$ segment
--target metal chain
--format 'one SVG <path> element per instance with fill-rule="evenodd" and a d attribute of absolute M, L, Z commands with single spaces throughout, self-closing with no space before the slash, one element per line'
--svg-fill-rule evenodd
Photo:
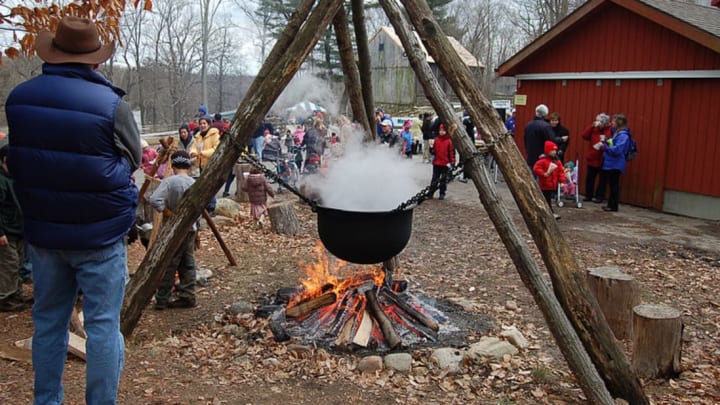
<path fill-rule="evenodd" d="M 448 182 L 452 180 L 464 171 L 464 166 L 470 161 L 479 156 L 484 156 L 488 151 L 505 138 L 513 136 L 509 131 L 498 136 L 490 142 L 487 143 L 478 150 L 472 153 L 450 169 L 447 175 L 448 179 L 447 180 Z M 429 185 L 401 204 L 392 211 L 394 212 L 401 211 L 411 206 L 420 204 L 431 197 L 431 185 Z"/>
<path fill-rule="evenodd" d="M 311 207 L 312 211 L 315 212 L 319 203 L 302 194 L 299 190 L 288 183 L 276 173 L 268 168 L 254 156 L 243 152 L 241 154 L 241 158 L 256 168 L 260 169 L 266 177 L 270 178 L 277 182 L 281 186 L 287 189 L 294 194 Z"/>

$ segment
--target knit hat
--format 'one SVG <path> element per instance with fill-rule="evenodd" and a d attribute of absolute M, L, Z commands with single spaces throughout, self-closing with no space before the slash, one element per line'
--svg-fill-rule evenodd
<path fill-rule="evenodd" d="M 148 143 L 145 139 L 141 139 L 141 146 L 142 148 L 146 148 L 150 146 L 149 145 Z"/>
<path fill-rule="evenodd" d="M 173 168 L 184 169 L 190 169 L 192 165 L 192 161 L 189 155 L 186 151 L 182 150 L 178 150 L 172 154 L 171 159 L 171 164 Z"/>
<path fill-rule="evenodd" d="M 412 127 L 413 124 L 411 120 L 406 120 L 403 125 L 404 130 L 405 129 L 408 129 Z"/>
<path fill-rule="evenodd" d="M 557 145 L 554 142 L 550 141 L 545 141 L 544 147 L 544 151 L 546 155 L 549 155 L 552 150 L 557 151 L 558 149 Z"/>
<path fill-rule="evenodd" d="M 385 119 L 387 120 L 383 120 L 381 123 L 382 126 L 388 126 L 392 127 L 393 126 L 392 121 Z"/>

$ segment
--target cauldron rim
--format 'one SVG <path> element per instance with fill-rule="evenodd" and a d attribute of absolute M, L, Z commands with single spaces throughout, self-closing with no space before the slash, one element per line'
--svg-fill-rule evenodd
<path fill-rule="evenodd" d="M 332 212 L 340 213 L 355 214 L 380 215 L 384 215 L 397 214 L 398 212 L 411 211 L 418 205 L 414 204 L 405 208 L 401 210 L 397 211 L 395 209 L 391 210 L 375 211 L 369 211 L 353 210 L 338 208 L 323 206 L 318 204 L 315 209 L 322 210 Z"/>

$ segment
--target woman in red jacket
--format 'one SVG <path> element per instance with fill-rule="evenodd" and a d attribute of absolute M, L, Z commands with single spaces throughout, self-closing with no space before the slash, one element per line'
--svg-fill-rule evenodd
<path fill-rule="evenodd" d="M 585 196 L 584 201 L 593 201 L 597 203 L 601 203 L 604 197 L 603 193 L 605 188 L 602 181 L 602 177 L 600 175 L 600 183 L 595 189 L 595 179 L 601 174 L 603 161 L 603 155 L 602 142 L 611 137 L 610 117 L 604 113 L 599 113 L 592 125 L 585 129 L 580 135 L 584 140 L 589 141 L 589 148 L 586 154 L 586 161 L 587 171 L 585 185 Z"/>
<path fill-rule="evenodd" d="M 555 219 L 559 219 L 561 217 L 553 212 L 552 201 L 554 194 L 557 190 L 559 184 L 564 184 L 566 179 L 562 162 L 557 158 L 558 147 L 553 141 L 546 141 L 544 145 L 544 152 L 533 166 L 533 172 L 538 178 L 538 183 L 541 190 Z"/>
<path fill-rule="evenodd" d="M 430 198 L 432 198 L 439 185 L 440 194 L 439 199 L 444 200 L 446 193 L 448 176 L 450 170 L 455 163 L 455 153 L 452 142 L 447 133 L 444 125 L 440 123 L 438 135 L 434 142 L 434 153 L 432 178 L 430 188 Z"/>

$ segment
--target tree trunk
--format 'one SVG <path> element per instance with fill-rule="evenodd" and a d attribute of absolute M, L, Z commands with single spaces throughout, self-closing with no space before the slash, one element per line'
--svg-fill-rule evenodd
<path fill-rule="evenodd" d="M 502 204 L 490 180 L 486 167 L 476 157 L 465 166 L 466 172 L 473 180 L 479 192 L 482 202 L 506 247 L 525 285 L 532 294 L 569 365 L 590 402 L 601 404 L 612 404 L 613 400 L 605 388 L 601 379 L 556 298 L 548 286 L 522 237 L 514 225 L 509 214 Z M 465 132 L 464 127 L 456 117 L 452 108 L 425 59 L 419 44 L 404 21 L 398 6 L 390 0 L 379 1 L 403 44 L 410 63 L 423 86 L 425 94 L 437 112 L 441 120 L 447 123 L 455 146 L 460 151 L 461 157 L 471 156 L 477 150 Z M 435 60 L 444 60 L 436 57 Z"/>
<path fill-rule="evenodd" d="M 546 205 L 526 163 L 491 104 L 477 88 L 469 70 L 452 47 L 449 41 L 433 18 L 431 11 L 424 0 L 401 0 L 409 16 L 431 57 L 437 61 L 443 61 L 437 65 L 467 110 L 500 168 L 547 268 L 558 300 L 611 393 L 625 399 L 634 404 L 649 404 L 648 399 L 645 395 L 638 379 L 603 316 L 597 302 L 590 292 L 585 277 L 572 253 L 568 243 Z M 469 138 L 460 139 L 456 134 L 452 139 L 460 142 L 456 145 L 464 159 L 472 152 Z M 504 241 L 514 260 L 518 253 Z M 498 228 L 501 238 L 505 236 L 502 229 Z M 497 228 L 497 218 L 491 217 Z M 471 168 L 476 164 L 474 160 L 470 164 Z M 479 189 L 478 181 L 474 181 Z"/>
<path fill-rule="evenodd" d="M 621 272 L 617 266 L 591 268 L 587 276 L 590 289 L 597 300 L 610 327 L 617 339 L 632 339 L 633 308 L 640 304 L 640 293 L 639 283 L 631 276 Z"/>
<path fill-rule="evenodd" d="M 361 124 L 366 132 L 373 132 L 367 121 L 366 107 L 364 103 L 359 71 L 355 61 L 347 16 L 344 8 L 337 13 L 333 22 L 336 38 L 338 45 L 346 91 L 352 111 L 353 120 Z"/>
<path fill-rule="evenodd" d="M 271 229 L 275 234 L 295 235 L 300 232 L 300 225 L 295 210 L 295 201 L 284 201 L 273 204 L 268 207 L 268 214 L 271 224 Z"/>
<path fill-rule="evenodd" d="M 371 129 L 367 136 L 366 141 L 374 141 L 376 136 L 375 116 L 374 112 L 375 110 L 372 86 L 371 63 L 368 37 L 365 24 L 364 4 L 364 0 L 352 0 L 351 4 L 353 25 L 354 29 L 358 56 L 358 65 L 363 96 L 363 100 L 365 107 L 369 128 Z"/>
<path fill-rule="evenodd" d="M 185 195 L 173 215 L 161 229 L 157 243 L 148 251 L 135 274 L 126 287 L 126 293 L 121 315 L 121 331 L 126 336 L 131 335 L 142 313 L 160 282 L 164 271 L 181 242 L 202 210 L 224 183 L 228 173 L 247 144 L 250 136 L 278 97 L 298 70 L 342 4 L 342 0 L 320 0 L 307 19 L 296 11 L 280 38 L 293 37 L 289 46 L 282 46 L 283 42 L 279 40 L 270 55 L 282 54 L 268 69 L 268 61 L 261 70 L 266 76 L 260 85 L 254 86 L 258 91 L 248 91 L 243 101 L 236 111 L 232 124 L 203 173 Z"/>
<path fill-rule="evenodd" d="M 677 378 L 681 371 L 681 348 L 683 324 L 680 311 L 664 305 L 637 305 L 633 311 L 633 366 L 639 375 L 650 378 Z"/>
<path fill-rule="evenodd" d="M 236 191 L 235 196 L 238 202 L 249 202 L 249 195 L 244 191 L 242 189 L 247 179 L 243 173 L 249 173 L 253 165 L 246 163 L 238 163 L 240 164 L 235 164 L 233 169 L 236 177 Z"/>

